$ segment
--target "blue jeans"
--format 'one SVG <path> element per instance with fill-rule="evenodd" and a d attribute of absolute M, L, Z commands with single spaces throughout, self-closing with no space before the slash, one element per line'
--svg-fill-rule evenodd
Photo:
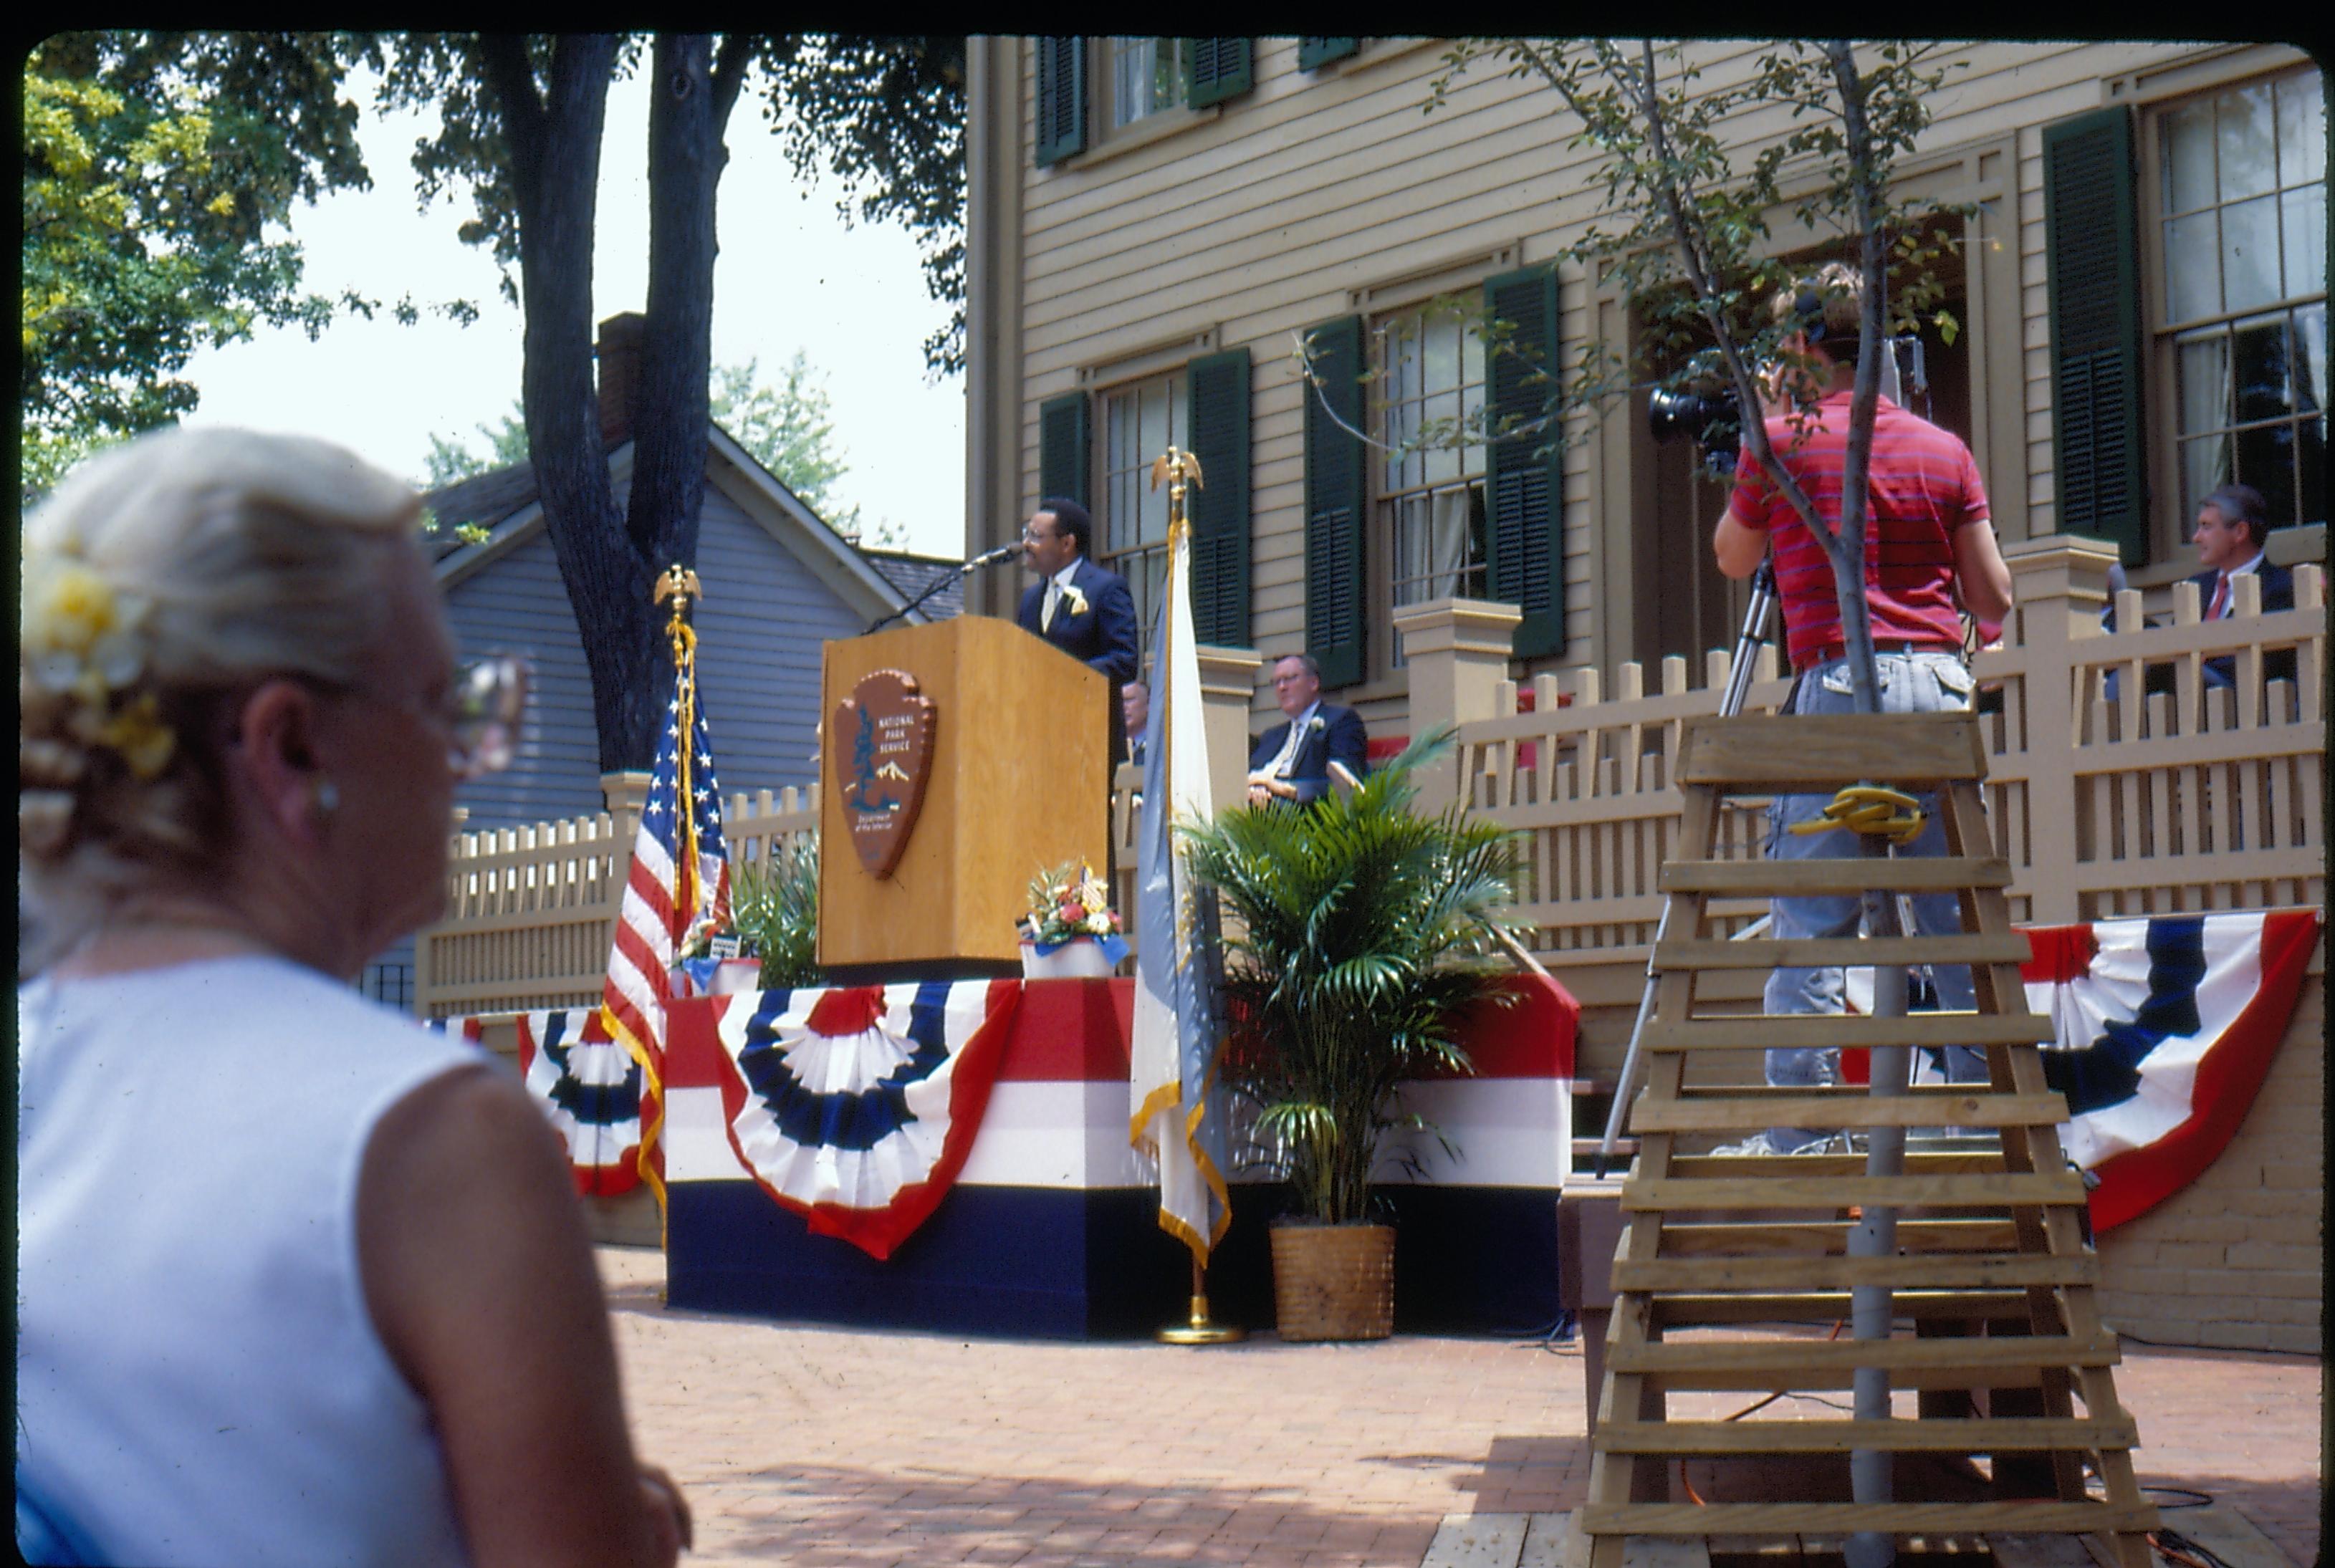
<path fill-rule="evenodd" d="M 1960 655 L 1944 652 L 1879 653 L 1875 662 L 1883 712 L 1962 711 L 1970 708 L 1974 683 Z M 1766 855 L 1776 861 L 1858 857 L 1857 836 L 1843 828 L 1802 837 L 1787 829 L 1818 817 L 1833 798 L 1827 795 L 1785 795 L 1770 805 Z M 1850 937 L 1859 931 L 1863 900 L 1853 895 L 1778 897 L 1771 901 L 1771 937 Z M 1844 970 L 1835 967 L 1778 967 L 1765 984 L 1765 1011 L 1771 1015 L 1839 1013 L 1846 1011 Z M 1839 1082 L 1837 1052 L 1829 1049 L 1772 1049 L 1765 1052 L 1765 1079 L 1772 1087 L 1818 1088 Z M 1855 710 L 1848 663 L 1841 658 L 1814 666 L 1801 679 L 1792 711 L 1797 714 L 1850 713 Z M 1916 930 L 1924 934 L 1957 934 L 1962 928 L 1958 897 L 1951 893 L 1914 896 L 1911 901 Z M 1968 966 L 1938 966 L 1931 975 L 1943 1011 L 1972 1009 L 1974 993 Z M 1953 1046 L 1943 1050 L 1943 1073 L 1949 1082 L 1983 1082 L 1989 1076 L 1983 1051 Z M 1920 837 L 1896 852 L 1906 857 L 1943 857 L 1948 851 L 1934 798 L 1922 798 L 1927 822 Z M 1772 1128 L 1765 1134 L 1771 1148 L 1788 1153 L 1829 1136 L 1822 1129 Z"/>

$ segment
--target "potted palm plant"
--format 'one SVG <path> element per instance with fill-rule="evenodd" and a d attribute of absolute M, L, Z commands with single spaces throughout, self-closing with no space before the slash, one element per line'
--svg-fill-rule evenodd
<path fill-rule="evenodd" d="M 1187 831 L 1190 868 L 1226 909 L 1226 1015 L 1234 1023 L 1222 1070 L 1225 1083 L 1258 1110 L 1255 1140 L 1267 1164 L 1288 1181 L 1294 1208 L 1271 1232 L 1279 1331 L 1284 1339 L 1382 1338 L 1391 1331 L 1393 1231 L 1372 1215 L 1371 1186 L 1384 1133 L 1424 1123 L 1396 1112 L 1395 1093 L 1402 1080 L 1431 1070 L 1473 1070 L 1455 1035 L 1458 1015 L 1472 1003 L 1507 995 L 1484 954 L 1501 905 L 1512 900 L 1516 848 L 1512 831 L 1469 818 L 1460 804 L 1434 816 L 1417 808 L 1414 769 L 1449 749 L 1448 730 L 1416 740 L 1400 757 L 1352 790 L 1307 804 L 1231 808 Z"/>

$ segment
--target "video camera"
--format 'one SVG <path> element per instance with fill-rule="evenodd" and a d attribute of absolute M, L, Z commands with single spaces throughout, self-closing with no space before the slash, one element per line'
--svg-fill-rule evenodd
<path fill-rule="evenodd" d="M 1736 393 L 1711 373 L 1702 355 L 1698 357 L 1698 382 L 1720 390 L 1674 392 L 1657 387 L 1650 392 L 1648 413 L 1650 434 L 1659 442 L 1682 434 L 1695 439 L 1701 448 L 1703 467 L 1714 477 L 1726 478 L 1734 472 L 1742 437 L 1740 404 Z M 1905 401 L 1900 387 L 1908 387 L 1927 401 L 1928 386 L 1923 344 L 1917 334 L 1908 334 L 1886 340 L 1888 353 L 1884 362 L 1882 392 L 1902 406 Z"/>
<path fill-rule="evenodd" d="M 1696 440 L 1701 448 L 1703 466 L 1715 477 L 1726 477 L 1733 472 L 1741 439 L 1741 411 L 1739 399 L 1731 390 L 1708 394 L 1656 388 L 1650 394 L 1648 414 L 1650 433 L 1659 442 L 1682 434 Z"/>

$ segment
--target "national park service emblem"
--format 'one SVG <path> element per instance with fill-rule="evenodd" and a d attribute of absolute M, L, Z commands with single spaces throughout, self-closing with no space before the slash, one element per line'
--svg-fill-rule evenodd
<path fill-rule="evenodd" d="M 832 717 L 828 749 L 834 763 L 852 844 L 868 874 L 877 878 L 889 877 L 902 856 L 925 797 L 935 743 L 937 709 L 912 675 L 895 670 L 879 670 L 862 677 L 851 696 L 838 703 Z"/>

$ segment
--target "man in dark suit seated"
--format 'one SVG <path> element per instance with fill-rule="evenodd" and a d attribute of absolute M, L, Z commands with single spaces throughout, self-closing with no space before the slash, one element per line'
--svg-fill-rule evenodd
<path fill-rule="evenodd" d="M 1250 758 L 1249 799 L 1253 806 L 1274 799 L 1311 800 L 1324 793 L 1331 780 L 1330 764 L 1335 762 L 1358 779 L 1367 769 L 1367 739 L 1363 722 L 1353 708 L 1322 702 L 1319 665 L 1309 654 L 1293 653 L 1276 661 L 1272 675 L 1276 699 L 1287 720 L 1261 736 Z"/>
<path fill-rule="evenodd" d="M 1145 736 L 1148 714 L 1148 687 L 1141 681 L 1131 681 L 1121 686 L 1121 710 L 1128 747 L 1129 760 L 1139 768 L 1145 764 Z"/>
<path fill-rule="evenodd" d="M 2291 569 L 2267 563 L 2265 550 L 2269 526 L 2264 498 L 2253 487 L 2233 483 L 2215 489 L 2200 505 L 2192 540 L 2204 570 L 2186 579 L 2198 588 L 2204 620 L 2226 619 L 2235 612 L 2235 578 L 2253 574 L 2260 583 L 2260 611 L 2269 614 L 2294 607 Z M 2204 661 L 2204 683 L 2209 689 L 2233 685 L 2235 656 L 2224 654 Z M 2292 650 L 2272 650 L 2263 657 L 2263 675 L 2268 680 L 2292 679 L 2296 671 Z M 2174 690 L 2172 666 L 2150 667 L 2145 684 L 2149 693 Z M 2113 597 L 2102 616 L 2103 627 L 2115 630 Z M 2108 698 L 2117 696 L 2116 672 L 2109 672 Z"/>
<path fill-rule="evenodd" d="M 1116 697 L 1124 683 L 1137 679 L 1138 664 L 1138 623 L 1130 592 L 1124 579 L 1090 561 L 1091 522 L 1083 506 L 1063 498 L 1047 498 L 1030 520 L 1023 536 L 1024 561 L 1042 579 L 1024 592 L 1016 613 L 1016 624 L 1105 675 L 1109 683 L 1110 764 L 1114 767 L 1126 757 L 1121 702 Z"/>

